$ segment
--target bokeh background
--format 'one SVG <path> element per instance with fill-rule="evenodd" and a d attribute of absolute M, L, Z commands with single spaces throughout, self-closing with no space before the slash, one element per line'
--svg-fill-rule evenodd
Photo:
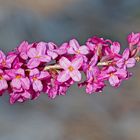
<path fill-rule="evenodd" d="M 8 96 L 6 95 L 0 98 L 0 140 L 78 140 L 140 140 L 140 67 L 138 64 L 137 67 L 131 70 L 135 74 L 129 81 L 125 81 L 119 89 L 114 89 L 110 87 L 106 88 L 103 93 L 87 95 L 83 89 L 79 89 L 75 86 L 68 91 L 67 96 L 61 96 L 53 100 L 48 99 L 44 94 L 38 100 L 26 102 L 21 104 L 17 103 L 14 105 L 10 105 L 8 101 Z M 121 41 L 122 49 L 126 47 L 126 35 L 132 31 L 136 32 L 140 31 L 140 0 L 63 0 L 0 0 L 0 48 L 6 52 L 11 50 L 17 46 L 21 41 L 26 40 L 30 42 L 37 41 L 53 41 L 59 44 L 72 38 L 77 38 L 81 43 L 85 42 L 87 38 L 96 35 L 103 37 Z"/>

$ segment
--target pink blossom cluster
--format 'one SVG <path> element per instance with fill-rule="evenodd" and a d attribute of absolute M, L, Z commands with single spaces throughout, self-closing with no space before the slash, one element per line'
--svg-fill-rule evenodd
<path fill-rule="evenodd" d="M 85 86 L 86 90 L 86 93 L 91 94 L 97 92 L 101 92 L 106 85 L 107 80 L 111 86 L 115 87 L 119 87 L 122 81 L 128 79 L 132 74 L 128 72 L 128 68 L 133 68 L 138 60 L 139 62 L 140 42 L 140 33 L 131 33 L 127 39 L 128 43 L 128 47 L 121 54 L 120 52 L 121 46 L 119 42 L 115 42 L 108 39 L 105 39 L 94 36 L 86 41 L 85 45 L 80 45 L 76 39 L 73 39 L 59 46 L 51 42 L 41 42 L 29 44 L 27 41 L 22 42 L 16 49 L 6 55 L 0 50 L 0 95 L 2 95 L 8 91 L 10 98 L 11 105 L 17 101 L 20 102 L 31 99 L 31 100 L 36 99 L 42 94 L 47 94 L 49 98 L 54 98 L 58 95 L 65 95 L 69 87 L 76 82 L 80 88 L 81 87 Z"/>

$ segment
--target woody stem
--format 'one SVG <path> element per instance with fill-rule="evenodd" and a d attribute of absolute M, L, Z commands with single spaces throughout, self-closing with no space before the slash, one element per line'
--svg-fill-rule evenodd
<path fill-rule="evenodd" d="M 60 65 L 59 64 L 55 64 L 53 65 L 49 65 L 44 67 L 44 70 L 56 69 L 57 70 L 62 69 Z M 107 61 L 105 62 L 98 62 L 98 64 L 96 65 L 101 66 L 107 66 L 111 64 L 113 62 L 111 61 Z M 135 61 L 140 62 L 140 56 L 138 56 L 134 58 L 137 60 Z"/>

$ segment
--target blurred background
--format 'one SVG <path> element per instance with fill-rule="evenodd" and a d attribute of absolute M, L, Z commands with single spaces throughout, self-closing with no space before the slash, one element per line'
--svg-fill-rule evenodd
<path fill-rule="evenodd" d="M 114 89 L 110 87 L 106 88 L 103 93 L 87 95 L 83 89 L 79 89 L 75 86 L 68 91 L 67 96 L 61 96 L 53 100 L 48 99 L 44 94 L 38 100 L 26 102 L 22 104 L 17 103 L 13 105 L 9 104 L 7 94 L 0 99 L 0 140 L 78 140 L 140 140 L 140 71 L 140 65 L 133 69 L 134 76 L 129 80 L 124 82 L 119 89 Z M 76 38 L 83 44 L 88 38 L 94 35 L 120 41 L 124 49 L 125 47 L 127 34 L 133 31 L 138 33 L 140 30 L 140 0 L 69 0 L 10 0 L 0 0 L 0 49 L 6 52 L 11 50 L 17 46 L 21 41 L 26 40 L 30 42 L 37 41 L 53 41 L 59 44 L 72 38 Z"/>

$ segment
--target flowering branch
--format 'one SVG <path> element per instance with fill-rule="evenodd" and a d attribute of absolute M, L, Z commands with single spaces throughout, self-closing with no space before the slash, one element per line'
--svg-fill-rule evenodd
<path fill-rule="evenodd" d="M 29 44 L 29 43 L 25 41 L 20 44 L 14 51 L 10 52 L 6 55 L 0 50 L 0 95 L 4 94 L 6 90 L 9 92 L 10 98 L 10 103 L 12 104 L 16 102 L 23 102 L 29 99 L 37 99 L 42 92 L 46 94 L 51 98 L 54 98 L 58 95 L 65 95 L 67 91 L 70 86 L 77 82 L 79 87 L 85 86 L 86 90 L 86 93 L 91 94 L 97 92 L 101 92 L 106 85 L 104 81 L 109 81 L 110 85 L 114 87 L 119 87 L 122 81 L 129 79 L 132 74 L 128 72 L 128 68 L 134 67 L 136 63 L 140 61 L 140 33 L 131 33 L 127 38 L 128 43 L 128 47 L 124 50 L 122 54 L 120 52 L 121 46 L 119 42 L 115 42 L 108 39 L 105 39 L 94 36 L 86 41 L 85 45 L 80 45 L 76 39 L 73 39 L 68 42 L 64 43 L 59 47 L 55 44 L 51 42 L 42 42 Z M 83 82 L 81 82 L 82 76 L 81 72 L 85 73 L 85 78 Z"/>

